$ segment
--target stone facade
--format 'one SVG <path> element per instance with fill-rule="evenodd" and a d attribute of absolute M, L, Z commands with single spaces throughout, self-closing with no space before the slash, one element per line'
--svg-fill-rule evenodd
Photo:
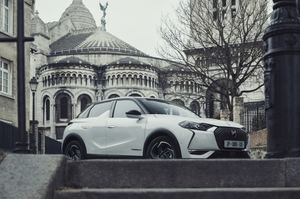
<path fill-rule="evenodd" d="M 18 124 L 17 117 L 18 119 L 17 100 L 17 51 L 16 44 L 12 43 L 0 43 L 0 61 L 8 64 L 8 70 L 3 72 L 8 74 L 8 79 L 7 83 L 1 82 L 1 86 L 8 84 L 8 89 L 6 93 L 6 89 L 0 91 L 0 120 L 11 124 L 17 126 Z M 4 1 L 0 1 L 0 37 L 16 37 L 17 23 L 17 0 L 10 0 L 7 7 L 4 3 Z M 34 1 L 30 0 L 26 0 L 24 4 L 25 22 L 25 35 L 30 37 L 31 29 L 31 22 L 32 12 L 34 5 Z M 28 85 L 30 75 L 29 74 L 30 68 L 29 64 L 30 52 L 29 44 L 26 44 L 25 49 L 25 78 L 26 100 L 29 99 L 30 93 L 29 83 Z M 8 28 L 4 27 L 4 6 L 8 9 Z M 26 112 L 27 130 L 29 127 L 29 105 L 30 101 L 28 100 L 26 102 Z"/>

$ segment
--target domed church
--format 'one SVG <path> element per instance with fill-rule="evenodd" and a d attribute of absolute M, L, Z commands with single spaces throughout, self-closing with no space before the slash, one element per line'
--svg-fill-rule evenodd
<path fill-rule="evenodd" d="M 106 31 L 105 24 L 106 7 L 101 5 L 104 14 L 101 20 L 101 27 L 97 27 L 93 16 L 81 0 L 74 0 L 71 4 L 63 13 L 58 22 L 44 23 L 37 11 L 34 15 L 32 21 L 32 35 L 35 39 L 31 47 L 33 52 L 31 56 L 31 77 L 35 76 L 38 80 L 38 89 L 36 93 L 36 114 L 39 122 L 38 126 L 46 135 L 56 139 L 61 139 L 63 131 L 70 120 L 78 115 L 90 103 L 110 98 L 129 96 L 135 96 L 165 99 L 186 106 L 199 115 L 204 115 L 204 105 L 205 101 L 202 97 L 203 90 L 198 83 L 191 81 L 194 75 L 178 63 L 172 61 L 150 56 L 137 49 L 119 38 Z M 177 79 L 179 73 L 187 77 L 185 81 Z"/>

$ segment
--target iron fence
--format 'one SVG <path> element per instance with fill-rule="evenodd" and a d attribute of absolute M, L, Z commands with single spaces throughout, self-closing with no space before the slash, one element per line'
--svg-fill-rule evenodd
<path fill-rule="evenodd" d="M 42 134 L 42 132 L 38 132 L 38 153 L 41 154 L 45 153 L 46 154 L 61 154 L 61 143 L 58 141 Z M 30 148 L 33 150 L 31 151 L 35 151 L 35 135 L 31 133 L 30 134 Z"/>
<path fill-rule="evenodd" d="M 252 102 L 244 103 L 244 108 L 241 114 L 241 122 L 244 127 L 245 127 L 247 132 L 257 131 L 262 129 L 266 128 L 266 123 L 265 106 L 265 102 L 263 101 L 260 101 L 256 102 Z"/>
<path fill-rule="evenodd" d="M 15 145 L 16 139 L 18 135 L 18 128 L 14 126 L 0 121 L 0 149 L 13 152 L 15 148 Z M 45 136 L 40 132 L 38 134 L 38 149 L 39 153 L 52 154 L 60 154 L 61 152 L 61 143 L 58 141 L 49 137 Z M 35 138 L 34 134 L 30 133 L 29 136 L 29 147 L 31 151 L 34 151 L 35 145 Z M 43 149 L 44 146 L 44 151 Z"/>
<path fill-rule="evenodd" d="M 12 125 L 0 121 L 0 148 L 3 149 L 10 151 L 13 151 L 15 147 L 15 143 L 16 137 L 18 134 L 18 128 L 17 128 Z"/>

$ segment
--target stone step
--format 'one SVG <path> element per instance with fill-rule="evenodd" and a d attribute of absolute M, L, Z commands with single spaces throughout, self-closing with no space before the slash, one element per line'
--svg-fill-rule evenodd
<path fill-rule="evenodd" d="M 70 162 L 67 163 L 66 176 L 65 182 L 67 187 L 76 188 L 82 188 L 86 187 L 93 188 L 194 188 L 243 187 L 300 187 L 300 160 L 296 159 L 272 160 L 227 160 L 166 160 L 162 161 L 158 160 L 93 160 Z"/>
<path fill-rule="evenodd" d="M 277 188 L 197 188 L 193 189 L 189 188 L 183 189 L 73 189 L 57 191 L 55 195 L 54 199 L 94 199 L 98 198 L 105 199 L 162 199 L 168 198 L 177 199 L 219 199 L 259 199 L 257 198 L 266 199 L 300 199 L 300 188 L 281 188 L 275 187 Z"/>

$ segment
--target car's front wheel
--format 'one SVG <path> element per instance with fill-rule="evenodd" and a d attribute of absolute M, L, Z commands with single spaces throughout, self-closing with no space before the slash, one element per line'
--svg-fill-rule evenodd
<path fill-rule="evenodd" d="M 146 158 L 155 159 L 173 159 L 180 158 L 180 154 L 179 149 L 175 143 L 170 137 L 164 136 L 160 136 L 155 138 L 147 145 L 145 156 Z"/>
<path fill-rule="evenodd" d="M 75 140 L 71 141 L 66 145 L 66 147 L 64 153 L 67 158 L 71 160 L 78 160 L 85 159 L 85 151 L 84 147 L 79 141 Z"/>

